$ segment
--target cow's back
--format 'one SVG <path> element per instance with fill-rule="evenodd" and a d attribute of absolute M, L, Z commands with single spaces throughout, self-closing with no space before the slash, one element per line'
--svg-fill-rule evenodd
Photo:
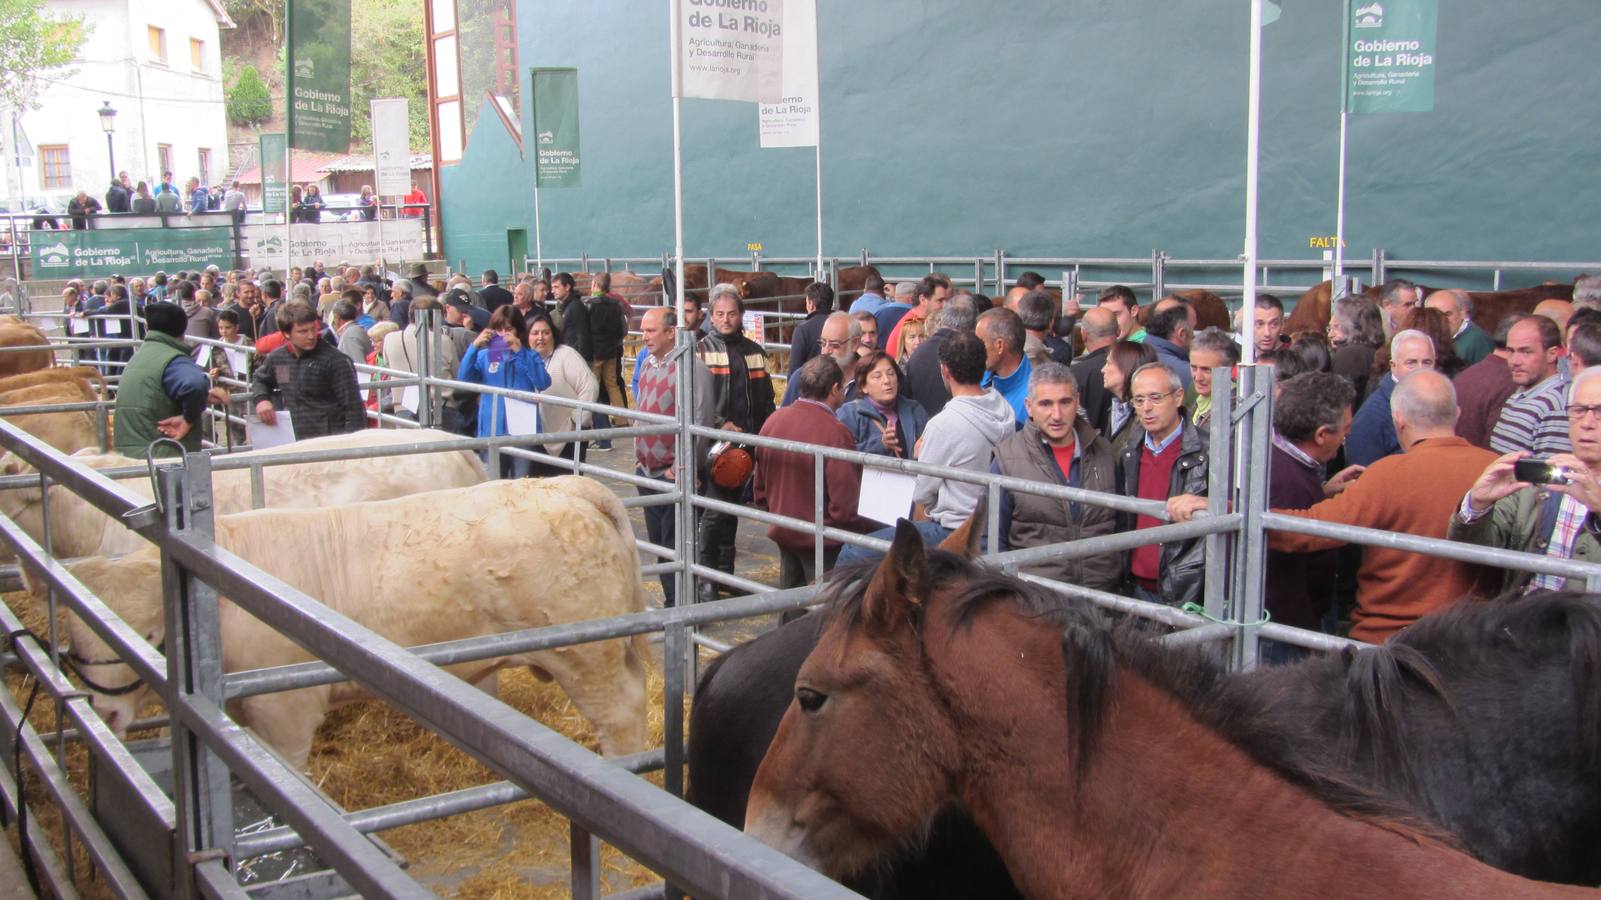
<path fill-rule="evenodd" d="M 33 351 L 11 352 L 0 354 L 0 376 L 8 376 L 51 367 L 54 363 L 54 353 L 47 348 Z M 46 335 L 37 327 L 26 324 L 0 323 L 0 347 L 42 346 L 48 343 Z"/>

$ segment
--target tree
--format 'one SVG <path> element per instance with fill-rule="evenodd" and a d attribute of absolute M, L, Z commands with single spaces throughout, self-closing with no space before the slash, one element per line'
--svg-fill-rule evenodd
<path fill-rule="evenodd" d="M 416 0 L 352 0 L 352 139 L 354 144 L 370 146 L 371 136 L 369 101 L 374 98 L 404 97 L 409 99 L 409 143 L 413 152 L 429 152 L 424 28 Z"/>
<path fill-rule="evenodd" d="M 233 124 L 243 126 L 257 126 L 272 116 L 272 105 L 270 93 L 255 66 L 246 64 L 241 70 L 232 87 L 227 91 L 226 106 L 228 118 Z"/>
<path fill-rule="evenodd" d="M 15 110 L 36 108 L 34 97 L 39 82 L 47 73 L 62 78 L 72 75 L 72 71 L 62 68 L 73 60 L 88 34 L 88 29 L 81 16 L 54 17 L 43 14 L 44 0 L 0 0 L 0 104 Z"/>
<path fill-rule="evenodd" d="M 257 18 L 264 18 L 268 20 L 271 32 L 272 44 L 277 45 L 281 43 L 286 13 L 286 0 L 224 0 L 224 7 L 228 14 L 240 25 Z"/>

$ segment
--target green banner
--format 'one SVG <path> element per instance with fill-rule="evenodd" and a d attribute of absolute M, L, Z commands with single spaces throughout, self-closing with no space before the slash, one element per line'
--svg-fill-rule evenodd
<path fill-rule="evenodd" d="M 30 233 L 32 277 L 38 279 L 88 278 L 120 274 L 127 276 L 150 274 L 158 270 L 171 272 L 214 265 L 225 271 L 234 267 L 233 243 L 230 226 L 185 228 L 140 228 L 67 231 L 34 230 Z"/>
<path fill-rule="evenodd" d="M 533 118 L 536 150 L 535 165 L 538 187 L 576 187 L 580 185 L 581 166 L 579 145 L 578 80 L 576 68 L 534 68 L 532 74 Z"/>
<path fill-rule="evenodd" d="M 351 25 L 350 0 L 288 0 L 287 55 L 289 108 L 288 135 L 290 146 L 297 149 L 344 153 L 350 150 L 351 112 Z"/>
<path fill-rule="evenodd" d="M 259 140 L 259 164 L 263 194 L 263 211 L 269 213 L 275 212 L 287 214 L 289 199 L 288 181 L 287 134 L 281 133 L 261 133 Z"/>
<path fill-rule="evenodd" d="M 1434 106 L 1435 55 L 1437 21 L 1437 0 L 1351 0 L 1348 4 L 1346 63 L 1347 67 L 1346 108 L 1352 113 L 1397 112 L 1431 112 Z"/>

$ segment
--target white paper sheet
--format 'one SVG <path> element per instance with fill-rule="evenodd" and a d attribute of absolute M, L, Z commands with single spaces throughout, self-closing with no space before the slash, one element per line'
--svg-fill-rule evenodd
<path fill-rule="evenodd" d="M 276 424 L 269 426 L 251 417 L 247 424 L 247 439 L 253 449 L 265 449 L 291 443 L 296 440 L 290 413 L 286 410 L 276 411 Z"/>
<path fill-rule="evenodd" d="M 107 335 L 120 335 L 124 333 L 124 321 L 119 318 L 103 317 L 101 321 L 103 322 L 103 333 Z"/>
<path fill-rule="evenodd" d="M 417 414 L 420 406 L 420 394 L 418 385 L 407 385 L 402 390 L 400 397 L 400 406 L 413 414 Z"/>
<path fill-rule="evenodd" d="M 90 324 L 86 319 L 80 318 L 73 318 L 68 320 L 68 327 L 69 333 L 75 335 L 88 334 L 91 328 Z"/>
<path fill-rule="evenodd" d="M 888 525 L 894 525 L 898 519 L 910 517 L 914 497 L 916 480 L 912 475 L 864 466 L 857 510 L 858 515 Z"/>
<path fill-rule="evenodd" d="M 508 434 L 515 435 L 528 435 L 538 433 L 538 404 L 507 398 L 505 402 L 505 422 Z"/>
<path fill-rule="evenodd" d="M 248 351 L 242 349 L 238 350 L 225 349 L 224 353 L 231 369 L 236 376 L 243 377 L 248 373 Z"/>
<path fill-rule="evenodd" d="M 199 346 L 195 357 L 195 361 L 197 365 L 204 369 L 210 367 L 210 363 L 214 347 L 208 344 L 204 344 Z"/>

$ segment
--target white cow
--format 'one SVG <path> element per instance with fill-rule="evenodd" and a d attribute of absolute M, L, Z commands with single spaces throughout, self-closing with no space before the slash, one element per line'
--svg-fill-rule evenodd
<path fill-rule="evenodd" d="M 478 486 L 324 509 L 260 510 L 216 519 L 219 544 L 334 609 L 404 646 L 451 640 L 641 611 L 645 603 L 633 531 L 620 501 L 603 486 L 585 477 L 493 481 Z M 598 731 L 602 752 L 615 756 L 645 749 L 645 639 L 637 636 L 452 666 L 452 672 L 476 682 L 503 666 L 526 665 L 539 679 L 556 681 Z M 292 764 L 304 768 L 316 729 L 333 705 L 367 696 L 349 682 L 243 698 L 231 712 Z M 119 560 L 91 559 L 72 564 L 73 572 L 127 623 L 156 644 L 164 634 L 160 562 L 154 545 Z M 231 673 L 310 660 L 305 650 L 225 599 L 220 607 L 224 670 Z M 113 688 L 135 679 L 98 636 L 74 616 L 68 630 L 78 665 L 96 685 Z M 116 696 L 93 694 L 93 706 L 119 735 L 126 728 L 147 689 Z"/>
<path fill-rule="evenodd" d="M 267 508 L 321 507 L 398 497 L 423 491 L 475 485 L 486 480 L 483 466 L 474 452 L 468 450 L 357 460 L 299 463 L 263 468 L 263 483 Z M 146 543 L 136 534 L 66 488 L 58 485 L 50 487 L 51 550 L 57 557 L 116 556 L 132 552 Z M 291 445 L 230 455 L 228 459 L 256 457 L 325 449 L 378 448 L 396 444 L 438 442 L 459 439 L 457 435 L 435 430 L 368 429 L 362 431 L 305 440 Z M 218 516 L 252 510 L 251 480 L 248 468 L 213 471 L 213 509 Z M 14 520 L 36 540 L 42 541 L 43 518 L 37 486 L 0 492 L 0 511 Z M 75 456 L 75 460 L 95 469 L 145 465 L 145 461 L 110 453 Z M 150 479 L 142 477 L 119 481 L 120 486 L 147 499 L 152 496 Z M 0 460 L 0 474 L 19 474 L 33 470 L 12 453 Z"/>

